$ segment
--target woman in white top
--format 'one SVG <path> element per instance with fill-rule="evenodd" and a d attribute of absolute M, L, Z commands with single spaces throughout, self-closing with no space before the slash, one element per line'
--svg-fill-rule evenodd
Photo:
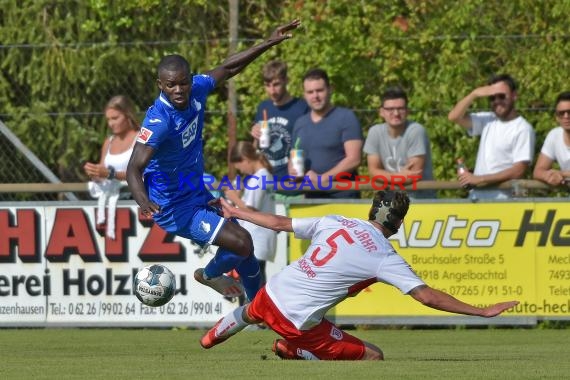
<path fill-rule="evenodd" d="M 240 141 L 233 148 L 230 154 L 230 162 L 234 164 L 237 170 L 241 173 L 246 175 L 246 182 L 240 185 L 244 190 L 240 197 L 239 190 L 231 189 L 225 191 L 225 197 L 229 200 L 237 207 L 266 212 L 275 213 L 275 206 L 269 187 L 273 180 L 271 172 L 272 168 L 264 154 L 255 148 L 251 142 L 244 141 Z M 273 261 L 275 256 L 276 236 L 276 232 L 256 225 L 249 222 L 240 220 L 239 223 L 249 232 L 253 239 L 254 253 L 259 262 L 263 285 L 266 281 L 266 276 L 265 271 L 266 261 Z"/>
<path fill-rule="evenodd" d="M 121 95 L 111 97 L 104 110 L 108 127 L 113 133 L 106 138 L 103 144 L 99 163 L 87 162 L 84 166 L 85 173 L 89 176 L 91 180 L 88 185 L 89 191 L 91 196 L 98 199 L 98 205 L 96 218 L 98 226 L 106 223 L 106 236 L 115 240 L 115 219 L 117 202 L 125 193 L 121 194 L 120 189 L 126 182 L 126 171 L 140 127 L 136 117 L 134 104 L 128 97 Z M 105 206 L 108 206 L 108 215 L 105 214 Z"/>
<path fill-rule="evenodd" d="M 127 97 L 123 95 L 118 95 L 111 98 L 107 104 L 104 111 L 108 127 L 111 130 L 112 134 L 106 138 L 103 144 L 99 163 L 95 163 L 87 162 L 84 166 L 85 173 L 93 180 L 99 182 L 105 179 L 116 179 L 120 181 L 126 180 L 126 170 L 140 126 L 136 118 L 136 112 L 133 102 Z"/>

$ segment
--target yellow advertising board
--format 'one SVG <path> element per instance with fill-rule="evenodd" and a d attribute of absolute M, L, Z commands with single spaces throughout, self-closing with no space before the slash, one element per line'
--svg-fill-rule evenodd
<path fill-rule="evenodd" d="M 570 319 L 570 220 L 565 216 L 570 215 L 570 203 L 511 202 L 507 203 L 425 203 L 413 205 L 398 233 L 390 238 L 394 247 L 424 281 L 431 286 L 442 290 L 468 303 L 482 305 L 511 300 L 519 300 L 521 304 L 504 315 L 516 317 L 544 317 L 552 319 Z M 332 312 L 336 317 L 349 316 L 373 317 L 379 316 L 450 316 L 447 313 L 427 308 L 388 285 L 378 283 L 366 289 L 357 296 L 340 303 Z M 290 205 L 290 216 L 294 218 L 321 216 L 333 214 L 366 219 L 370 206 L 366 204 L 330 204 L 326 205 Z M 290 260 L 296 260 L 304 251 L 309 243 L 290 237 Z"/>

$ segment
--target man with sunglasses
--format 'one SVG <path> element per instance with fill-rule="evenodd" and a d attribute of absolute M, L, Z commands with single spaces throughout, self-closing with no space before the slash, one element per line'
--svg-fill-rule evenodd
<path fill-rule="evenodd" d="M 548 133 L 541 150 L 534 170 L 533 177 L 552 186 L 559 186 L 568 183 L 568 178 L 570 178 L 570 90 L 559 94 L 555 103 L 555 116 L 559 126 L 553 129 Z M 558 163 L 559 170 L 553 168 L 554 161 Z"/>
<path fill-rule="evenodd" d="M 497 185 L 505 181 L 523 178 L 532 161 L 535 143 L 535 133 L 532 127 L 523 117 L 519 115 L 515 107 L 517 96 L 517 86 L 515 81 L 508 73 L 491 77 L 487 85 L 477 88 L 457 103 L 448 116 L 449 120 L 458 124 L 466 129 L 471 136 L 481 136 L 474 172 L 464 171 L 458 178 L 460 183 L 465 187 L 477 187 L 471 190 L 471 199 L 508 199 L 512 195 L 510 191 L 496 189 L 492 190 L 480 188 L 483 187 Z M 488 98 L 492 112 L 468 113 L 468 109 L 477 98 Z"/>

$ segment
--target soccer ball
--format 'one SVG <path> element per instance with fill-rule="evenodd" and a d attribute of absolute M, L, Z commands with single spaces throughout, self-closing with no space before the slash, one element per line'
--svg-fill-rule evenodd
<path fill-rule="evenodd" d="M 137 298 L 145 305 L 153 307 L 159 307 L 169 302 L 173 297 L 176 289 L 175 278 L 174 274 L 165 266 L 159 264 L 155 264 L 143 268 L 136 274 L 134 281 L 134 291 Z"/>

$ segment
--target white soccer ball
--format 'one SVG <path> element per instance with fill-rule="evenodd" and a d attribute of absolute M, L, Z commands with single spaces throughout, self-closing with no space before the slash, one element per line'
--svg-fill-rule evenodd
<path fill-rule="evenodd" d="M 169 302 L 173 297 L 176 289 L 175 276 L 167 267 L 159 264 L 155 264 L 143 268 L 136 274 L 134 281 L 134 291 L 137 298 L 145 305 L 153 307 L 159 307 Z"/>

